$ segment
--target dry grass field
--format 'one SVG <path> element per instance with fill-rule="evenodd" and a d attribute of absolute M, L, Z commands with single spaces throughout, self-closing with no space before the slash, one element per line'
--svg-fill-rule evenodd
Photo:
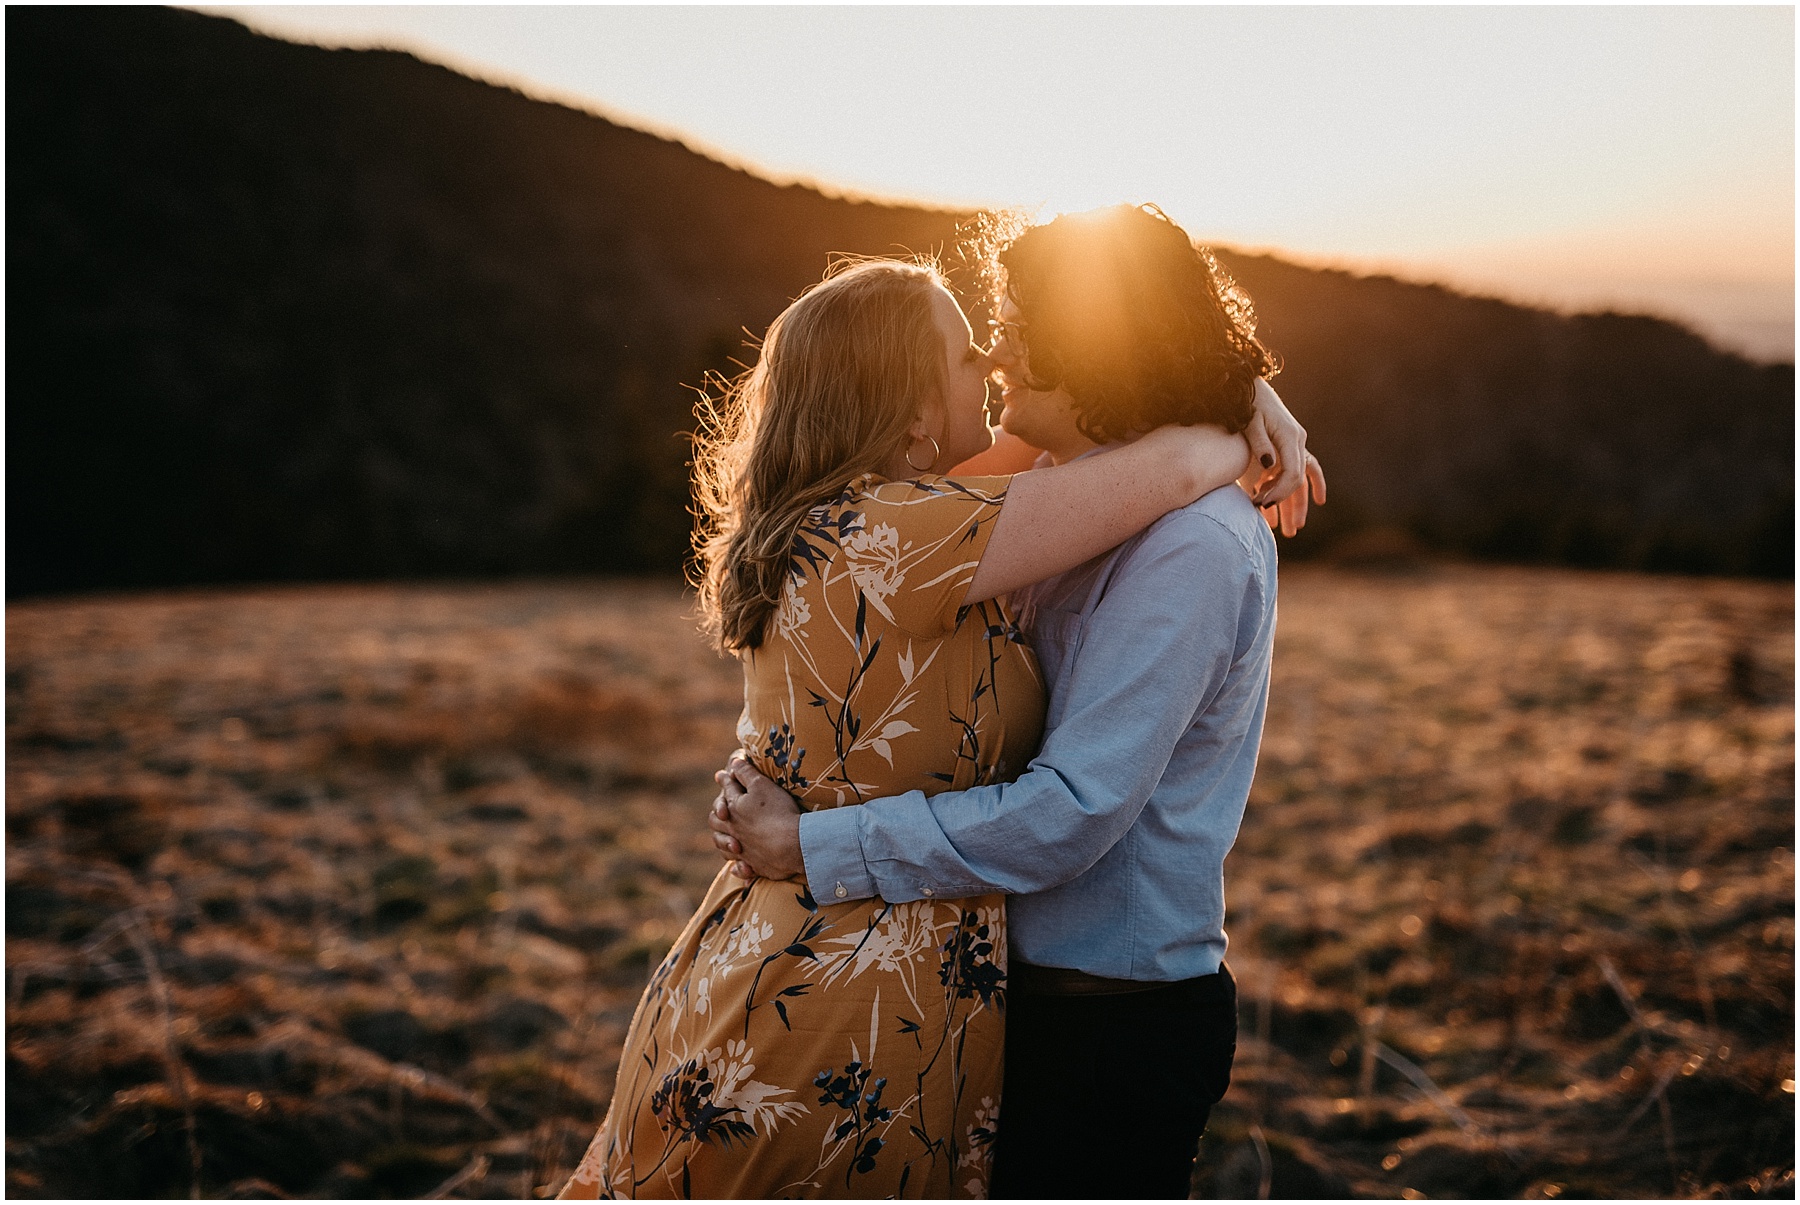
<path fill-rule="evenodd" d="M 737 669 L 704 650 L 673 586 L 569 582 L 496 586 L 325 587 L 12 604 L 7 615 L 7 1189 L 11 1196 L 542 1196 L 567 1173 L 608 1099 L 617 1050 L 641 984 L 717 868 L 701 821 L 739 709 Z M 1202 1148 L 1196 1196 L 1793 1196 L 1793 622 L 1791 585 L 1461 567 L 1383 577 L 1305 566 L 1285 573 L 1275 687 L 1258 784 L 1228 875 L 1232 961 L 1244 997 L 1238 1074 Z"/>

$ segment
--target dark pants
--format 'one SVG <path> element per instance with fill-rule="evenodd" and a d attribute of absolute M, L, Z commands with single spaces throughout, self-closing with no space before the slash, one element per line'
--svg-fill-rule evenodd
<path fill-rule="evenodd" d="M 1227 1090 L 1236 1042 L 1236 987 L 1227 969 L 1219 973 L 1141 992 L 1112 995 L 1032 995 L 1009 992 L 1006 1005 L 1005 1083 L 990 1194 L 1006 1199 L 1187 1198 L 1199 1140 L 1212 1107 Z"/>

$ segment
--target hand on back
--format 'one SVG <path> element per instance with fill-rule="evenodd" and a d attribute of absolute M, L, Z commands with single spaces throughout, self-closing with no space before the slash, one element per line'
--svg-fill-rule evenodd
<path fill-rule="evenodd" d="M 793 796 L 755 769 L 744 757 L 741 749 L 715 777 L 721 789 L 707 818 L 715 846 L 732 865 L 733 873 L 742 878 L 796 879 L 804 876 L 804 863 L 799 842 L 799 806 Z"/>

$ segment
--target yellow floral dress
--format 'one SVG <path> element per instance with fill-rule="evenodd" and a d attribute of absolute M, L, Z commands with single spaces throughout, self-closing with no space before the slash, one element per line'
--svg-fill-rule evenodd
<path fill-rule="evenodd" d="M 939 1198 L 984 1196 L 1000 1098 L 1007 944 L 1001 896 L 890 904 L 879 898 L 840 903 L 791 881 L 742 882 L 722 871 L 638 1003 L 609 1111 L 563 1197 L 764 1197 Z M 1038 669 L 1011 616 L 997 603 L 961 605 L 1004 499 L 1007 477 L 886 481 L 870 474 L 809 515 L 795 539 L 792 579 L 759 651 L 745 656 L 746 705 L 738 732 L 757 767 L 798 796 L 807 810 L 847 805 L 914 789 L 931 793 L 1013 778 L 1040 743 L 1044 702 Z"/>

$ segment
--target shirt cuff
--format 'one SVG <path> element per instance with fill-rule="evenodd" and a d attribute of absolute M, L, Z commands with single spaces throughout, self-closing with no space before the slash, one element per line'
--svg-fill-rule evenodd
<path fill-rule="evenodd" d="M 802 814 L 800 818 L 800 842 L 808 887 L 814 899 L 821 905 L 875 897 L 878 891 L 863 854 L 855 807 L 837 807 Z"/>

